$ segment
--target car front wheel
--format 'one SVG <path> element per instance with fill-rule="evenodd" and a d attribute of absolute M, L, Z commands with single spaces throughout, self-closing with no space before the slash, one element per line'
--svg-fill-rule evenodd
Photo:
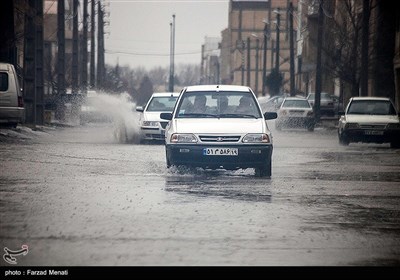
<path fill-rule="evenodd" d="M 339 139 L 339 144 L 344 146 L 348 146 L 350 142 L 347 137 L 342 134 L 339 133 L 338 135 Z"/>

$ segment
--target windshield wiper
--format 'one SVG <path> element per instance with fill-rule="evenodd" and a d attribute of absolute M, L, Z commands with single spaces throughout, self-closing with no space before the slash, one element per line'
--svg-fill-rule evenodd
<path fill-rule="evenodd" d="M 211 118 L 215 118 L 218 116 L 213 114 L 199 113 L 187 113 L 185 114 L 181 114 L 178 116 L 183 118 L 188 117 L 197 117 L 201 118 L 202 117 Z"/>
<path fill-rule="evenodd" d="M 219 117 L 224 118 L 224 117 L 229 118 L 253 118 L 257 119 L 259 118 L 255 116 L 250 114 L 234 114 L 230 113 L 232 114 L 222 114 L 218 115 Z"/>

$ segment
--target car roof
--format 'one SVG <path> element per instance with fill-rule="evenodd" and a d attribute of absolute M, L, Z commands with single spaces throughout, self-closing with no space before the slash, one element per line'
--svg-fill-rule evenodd
<path fill-rule="evenodd" d="M 234 91 L 247 92 L 251 92 L 249 87 L 244 86 L 230 85 L 197 85 L 195 86 L 190 86 L 186 87 L 186 92 L 199 91 Z"/>
<path fill-rule="evenodd" d="M 12 64 L 0 62 L 0 70 L 3 71 L 10 71 L 11 65 Z"/>
<path fill-rule="evenodd" d="M 180 93 L 178 92 L 172 92 L 174 93 L 168 92 L 156 92 L 158 93 L 154 93 L 153 92 L 152 97 L 170 97 L 168 96 L 178 97 Z"/>
<path fill-rule="evenodd" d="M 386 101 L 390 101 L 390 98 L 384 97 L 352 97 L 351 100 L 375 100 L 375 101 L 379 100 Z"/>
<path fill-rule="evenodd" d="M 309 101 L 305 98 L 301 97 L 286 97 L 285 100 L 302 100 Z"/>

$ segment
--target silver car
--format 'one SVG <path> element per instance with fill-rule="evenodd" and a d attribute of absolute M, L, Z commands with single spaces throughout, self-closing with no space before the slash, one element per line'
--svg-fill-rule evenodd
<path fill-rule="evenodd" d="M 336 114 L 338 106 L 338 99 L 333 95 L 329 94 L 325 92 L 321 92 L 320 99 L 320 112 L 321 116 L 327 116 L 332 117 Z M 310 93 L 307 97 L 308 100 L 312 107 L 314 107 L 315 99 L 315 95 L 314 93 Z"/>
<path fill-rule="evenodd" d="M 233 170 L 241 168 L 255 168 L 256 175 L 262 177 L 271 177 L 271 160 L 273 148 L 271 133 L 268 128 L 266 120 L 277 118 L 275 112 L 268 112 L 263 114 L 254 93 L 249 87 L 225 85 L 204 85 L 202 86 L 190 86 L 183 90 L 172 113 L 161 113 L 161 118 L 170 121 L 166 129 L 165 139 L 166 145 L 166 157 L 167 167 L 180 165 L 216 169 L 220 168 Z"/>
<path fill-rule="evenodd" d="M 19 84 L 17 75 L 14 67 L 12 64 L 4 63 L 0 63 L 0 124 L 3 124 L 7 126 L 16 127 L 18 123 L 24 122 L 25 115 L 25 111 L 24 107 L 23 98 Z"/>
<path fill-rule="evenodd" d="M 344 115 L 340 117 L 338 127 L 338 133 L 339 143 L 342 145 L 348 145 L 352 142 L 377 143 L 390 143 L 392 148 L 400 148 L 400 122 L 398 113 L 397 113 L 393 104 L 389 98 L 379 97 L 354 97 L 350 99 L 345 111 Z"/>

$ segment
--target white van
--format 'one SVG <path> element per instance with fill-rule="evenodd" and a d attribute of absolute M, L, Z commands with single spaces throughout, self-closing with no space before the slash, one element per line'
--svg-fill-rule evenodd
<path fill-rule="evenodd" d="M 0 63 L 0 124 L 9 126 L 16 127 L 18 123 L 23 123 L 25 115 L 25 111 L 23 102 L 23 98 L 17 75 L 14 67 L 12 64 L 4 63 Z"/>
<path fill-rule="evenodd" d="M 161 119 L 169 120 L 165 135 L 167 167 L 180 165 L 216 169 L 222 168 L 234 170 L 241 168 L 254 168 L 258 177 L 271 177 L 272 135 L 268 128 L 266 120 L 275 119 L 278 115 L 274 112 L 267 112 L 263 114 L 254 93 L 249 87 L 226 85 L 204 85 L 202 86 L 190 86 L 183 90 L 172 113 L 164 113 L 160 115 Z"/>

